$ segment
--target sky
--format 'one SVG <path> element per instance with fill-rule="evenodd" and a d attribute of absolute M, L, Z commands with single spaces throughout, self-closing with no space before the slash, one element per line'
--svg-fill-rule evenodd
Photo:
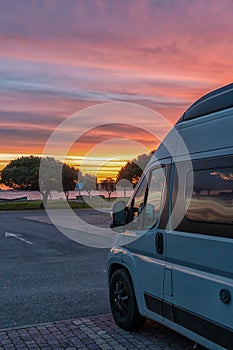
<path fill-rule="evenodd" d="M 6 165 L 10 160 L 22 155 L 32 154 L 41 155 L 50 136 L 66 119 L 84 109 L 104 103 L 120 102 L 140 105 L 158 112 L 173 125 L 188 106 L 203 94 L 228 83 L 232 82 L 232 72 L 233 52 L 232 43 L 233 23 L 232 19 L 233 0 L 199 0 L 193 1 L 177 0 L 17 0 L 0 1 L 0 168 Z M 155 149 L 158 143 L 141 129 L 136 127 L 133 114 L 124 113 L 118 116 L 118 124 L 109 112 L 108 124 L 96 126 L 99 117 L 93 108 L 92 122 L 95 128 L 80 118 L 78 134 L 83 135 L 71 147 L 65 159 L 76 167 L 85 159 L 84 171 L 93 173 L 98 168 L 99 178 L 109 175 L 115 176 L 119 168 L 128 160 L 139 154 Z M 143 122 L 147 117 L 142 114 L 140 118 Z M 156 125 L 151 125 L 154 134 L 156 130 Z M 121 138 L 120 144 L 116 138 Z"/>

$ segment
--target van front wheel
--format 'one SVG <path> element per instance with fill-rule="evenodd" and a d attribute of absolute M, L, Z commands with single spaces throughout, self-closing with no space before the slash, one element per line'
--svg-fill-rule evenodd
<path fill-rule="evenodd" d="M 118 326 L 126 330 L 135 330 L 141 327 L 145 320 L 139 313 L 137 304 L 131 280 L 127 271 L 123 269 L 119 269 L 114 272 L 112 276 L 110 281 L 109 292 L 110 304 L 112 312 L 114 319 Z"/>

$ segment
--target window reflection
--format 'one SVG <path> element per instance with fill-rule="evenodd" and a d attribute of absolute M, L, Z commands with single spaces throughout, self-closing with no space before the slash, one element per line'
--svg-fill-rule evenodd
<path fill-rule="evenodd" d="M 190 220 L 199 221 L 203 221 L 221 223 L 233 223 L 233 167 L 227 168 L 202 170 L 194 171 L 194 183 L 192 197 L 185 216 Z M 189 188 L 191 181 L 191 174 L 188 175 L 187 182 L 187 188 Z"/>
<path fill-rule="evenodd" d="M 130 215 L 131 229 L 142 230 L 148 230 L 154 226 L 158 220 L 161 212 L 161 207 L 162 195 L 165 182 L 165 167 L 163 168 L 157 168 L 152 170 L 150 174 L 144 178 L 137 191 L 130 207 Z"/>
<path fill-rule="evenodd" d="M 145 214 L 144 227 L 148 229 L 154 226 L 158 219 L 161 211 L 161 204 L 162 194 L 164 186 L 165 180 L 165 168 L 158 168 L 152 171 L 149 187 L 147 201 L 145 210 Z"/>

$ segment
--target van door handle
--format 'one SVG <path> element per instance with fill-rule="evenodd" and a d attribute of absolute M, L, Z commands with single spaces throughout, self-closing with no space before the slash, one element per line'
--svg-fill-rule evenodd
<path fill-rule="evenodd" d="M 163 234 L 160 232 L 159 231 L 156 235 L 156 250 L 158 254 L 162 255 L 163 253 Z"/>

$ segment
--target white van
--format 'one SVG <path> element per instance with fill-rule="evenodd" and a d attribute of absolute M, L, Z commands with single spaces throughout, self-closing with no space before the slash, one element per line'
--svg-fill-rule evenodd
<path fill-rule="evenodd" d="M 119 232 L 119 243 L 112 247 L 108 261 L 109 294 L 112 313 L 117 324 L 124 329 L 133 330 L 141 326 L 145 318 L 150 318 L 181 333 L 209 349 L 224 349 L 233 350 L 233 83 L 206 95 L 193 104 L 184 114 L 158 149 L 148 167 L 144 172 L 132 197 L 127 205 L 119 201 L 113 206 L 111 227 Z"/>

